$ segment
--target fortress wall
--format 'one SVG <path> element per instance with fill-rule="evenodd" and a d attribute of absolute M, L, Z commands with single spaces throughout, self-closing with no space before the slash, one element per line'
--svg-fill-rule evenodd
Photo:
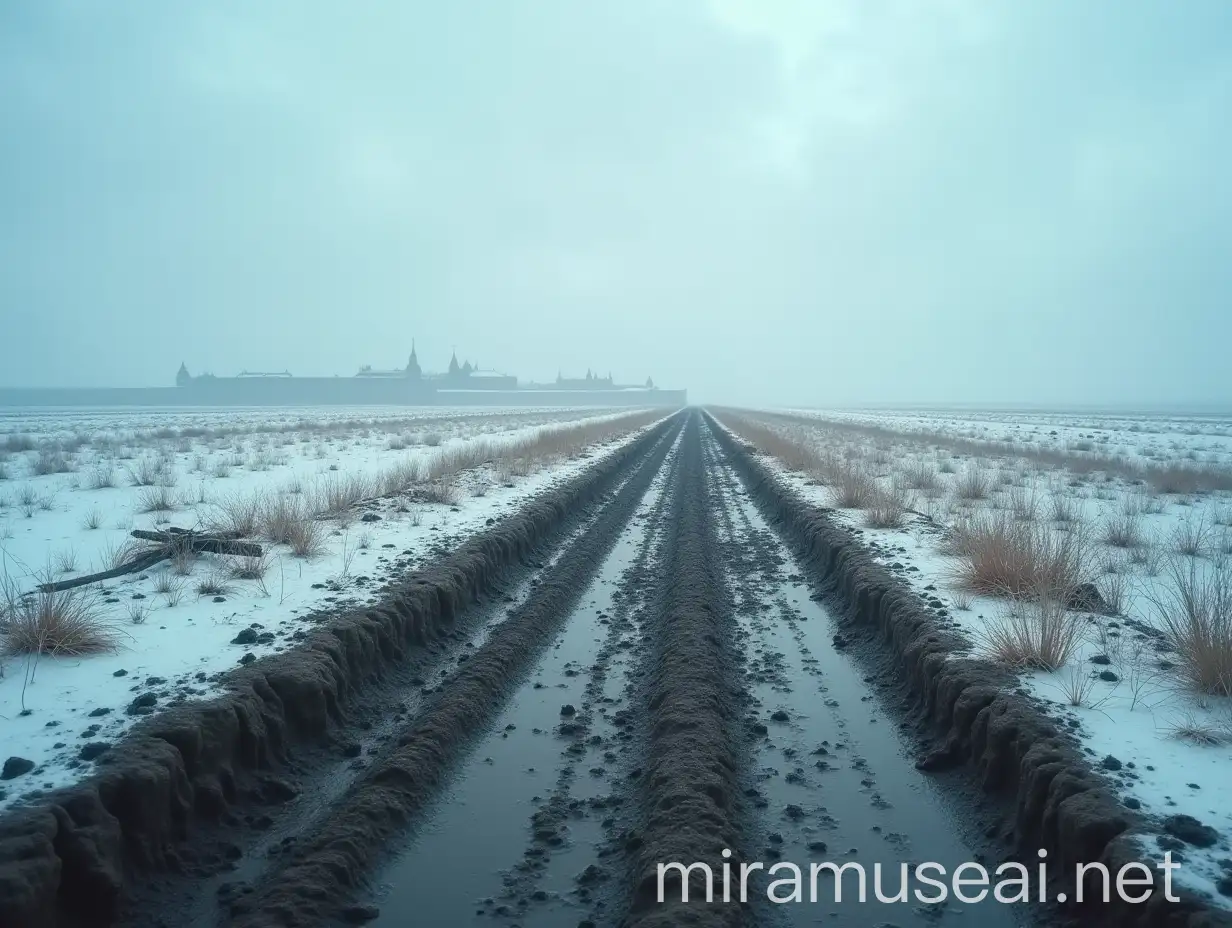
<path fill-rule="evenodd" d="M 181 387 L 127 388 L 0 388 L 0 407 L 157 407 L 383 405 L 511 406 L 518 407 L 549 406 L 645 406 L 678 407 L 687 405 L 687 390 L 626 391 L 582 390 L 434 390 L 430 385 L 399 379 L 341 378 L 222 378 Z"/>

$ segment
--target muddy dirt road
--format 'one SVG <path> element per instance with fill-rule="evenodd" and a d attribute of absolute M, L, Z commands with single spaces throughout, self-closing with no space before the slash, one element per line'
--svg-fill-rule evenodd
<path fill-rule="evenodd" d="M 840 902 L 832 873 L 820 874 L 818 902 L 808 902 L 809 863 L 862 864 L 873 898 L 873 863 L 883 863 L 882 893 L 894 897 L 901 884 L 900 865 L 934 860 L 949 868 L 988 852 L 960 783 L 939 784 L 914 768 L 918 749 L 884 695 L 887 671 L 845 643 L 803 566 L 754 505 L 703 414 L 681 413 L 533 563 L 491 596 L 455 617 L 451 631 L 363 689 L 348 711 L 349 726 L 323 746 L 298 752 L 266 806 L 239 810 L 199 836 L 200 846 L 218 848 L 215 867 L 146 881 L 118 922 L 143 926 L 433 925 L 580 926 L 1010 925 L 1027 923 L 1023 906 L 855 902 L 856 883 L 845 874 Z M 748 879 L 748 903 L 726 902 L 702 903 L 700 872 L 694 873 L 691 902 L 680 902 L 680 876 L 669 874 L 667 902 L 657 900 L 659 862 L 709 862 L 717 875 L 725 862 L 796 862 L 806 873 L 805 902 L 778 905 L 767 902 L 764 871 Z"/>

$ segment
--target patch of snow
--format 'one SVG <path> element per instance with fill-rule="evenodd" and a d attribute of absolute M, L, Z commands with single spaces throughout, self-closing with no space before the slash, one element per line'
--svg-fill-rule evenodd
<path fill-rule="evenodd" d="M 85 657 L 11 656 L 0 662 L 0 760 L 12 756 L 34 761 L 34 770 L 0 785 L 0 810 L 35 792 L 73 783 L 92 768 L 81 752 L 86 745 L 111 745 L 143 714 L 175 703 L 217 695 L 220 676 L 238 663 L 293 646 L 322 616 L 374 600 L 390 574 L 421 565 L 634 439 L 641 429 L 595 446 L 569 462 L 520 477 L 495 474 L 490 464 L 464 471 L 456 480 L 457 505 L 416 503 L 403 496 L 365 502 L 348 525 L 331 522 L 322 555 L 309 559 L 294 558 L 285 546 L 266 546 L 273 558 L 263 580 L 236 580 L 225 573 L 233 558 L 201 554 L 188 577 L 175 576 L 171 563 L 106 582 L 98 595 L 101 613 L 122 642 L 118 651 Z M 26 476 L 0 484 L 7 496 L 0 522 L 0 572 L 11 589 L 30 590 L 49 566 L 59 579 L 103 569 L 107 548 L 126 541 L 132 528 L 189 527 L 206 518 L 209 500 L 231 495 L 287 492 L 290 487 L 333 474 L 377 473 L 403 461 L 474 441 L 512 441 L 546 425 L 626 416 L 628 412 L 512 413 L 504 430 L 495 416 L 424 417 L 442 437 L 439 446 L 391 450 L 388 432 L 372 424 L 345 425 L 323 438 L 310 430 L 284 433 L 285 445 L 275 443 L 254 414 L 244 424 L 256 431 L 215 440 L 193 437 L 182 451 L 163 444 L 152 451 L 168 460 L 177 495 L 189 486 L 176 513 L 138 513 L 141 488 L 124 485 L 89 490 L 79 482 L 96 460 L 117 464 L 103 441 L 69 473 Z M 40 437 L 67 428 L 56 416 L 43 414 L 20 422 L 20 433 Z M 17 501 L 25 492 L 51 502 L 47 509 L 36 503 L 27 518 Z M 244 456 L 225 476 L 212 476 L 211 464 L 237 457 Z M 96 420 L 73 419 L 72 428 L 99 434 L 105 430 Z M 57 571 L 58 553 L 76 551 L 74 571 Z M 196 583 L 215 576 L 226 588 L 197 595 Z M 30 466 L 38 451 L 11 453 L 7 463 Z M 103 515 L 101 528 L 86 528 L 87 516 L 98 509 Z M 179 595 L 166 593 L 166 583 L 179 588 Z M 158 428 L 184 428 L 164 421 Z M 252 443 L 237 451 L 235 442 Z"/>

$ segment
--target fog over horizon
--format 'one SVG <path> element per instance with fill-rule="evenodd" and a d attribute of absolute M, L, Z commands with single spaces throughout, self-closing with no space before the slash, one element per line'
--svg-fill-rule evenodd
<path fill-rule="evenodd" d="M 1223 0 L 993 4 L 979 0 L 717 0 L 495 3 L 213 3 L 17 0 L 0 6 L 0 386 L 169 386 L 182 360 L 193 373 L 256 370 L 328 375 L 405 365 L 413 338 L 424 369 L 443 371 L 452 355 L 528 380 L 611 372 L 618 381 L 688 389 L 691 402 L 763 405 L 970 404 L 1227 406 L 1232 398 L 1232 5 Z"/>

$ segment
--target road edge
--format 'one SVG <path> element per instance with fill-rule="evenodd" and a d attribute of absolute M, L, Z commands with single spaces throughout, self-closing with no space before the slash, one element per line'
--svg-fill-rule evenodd
<path fill-rule="evenodd" d="M 925 771 L 967 766 L 985 791 L 1007 798 L 1015 807 L 1014 840 L 1020 851 L 1047 850 L 1051 869 L 1072 872 L 1075 864 L 1101 862 L 1112 872 L 1141 857 L 1128 831 L 1141 818 L 1120 804 L 1101 778 L 1052 721 L 1029 700 L 1011 690 L 1015 678 L 988 662 L 968 657 L 965 642 L 939 625 L 915 593 L 875 561 L 867 546 L 781 480 L 759 460 L 757 449 L 737 438 L 707 412 L 713 433 L 745 482 L 752 498 L 763 506 L 805 557 L 805 564 L 832 594 L 840 622 L 870 626 L 897 662 L 919 711 L 944 738 L 943 746 L 918 762 Z M 1210 928 L 1232 925 L 1232 912 L 1214 907 L 1209 900 L 1178 890 L 1179 902 L 1168 902 L 1158 890 L 1143 904 L 1115 902 L 1099 910 L 1100 919 L 1135 928 Z"/>

